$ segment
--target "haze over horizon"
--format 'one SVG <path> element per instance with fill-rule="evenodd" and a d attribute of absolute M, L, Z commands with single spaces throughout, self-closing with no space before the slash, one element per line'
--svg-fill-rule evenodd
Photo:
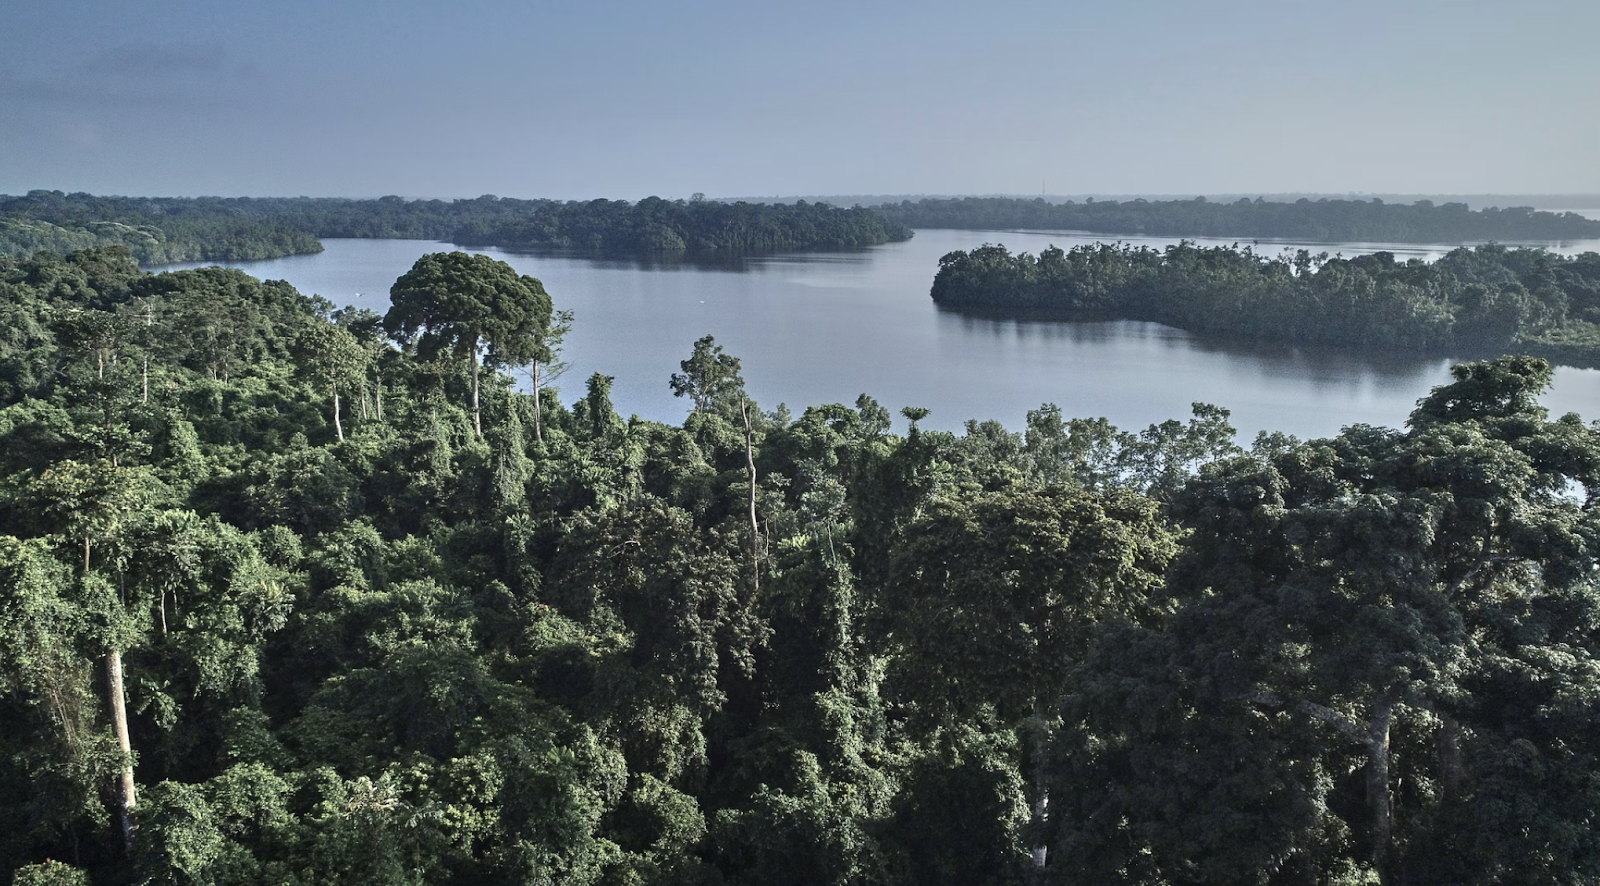
<path fill-rule="evenodd" d="M 1221 6 L 1166 3 L 843 4 L 759 5 L 713 2 L 654 4 L 609 0 L 572 7 L 484 2 L 438 5 L 353 2 L 334 7 L 295 0 L 239 6 L 168 0 L 139 5 L 24 0 L 10 9 L 0 53 L 0 193 L 47 189 L 147 195 L 517 196 L 566 198 L 765 194 L 1283 193 L 1600 194 L 1591 146 L 1600 141 L 1590 38 L 1600 31 L 1600 4 L 1553 0 L 1524 3 L 1283 4 L 1246 0 Z"/>

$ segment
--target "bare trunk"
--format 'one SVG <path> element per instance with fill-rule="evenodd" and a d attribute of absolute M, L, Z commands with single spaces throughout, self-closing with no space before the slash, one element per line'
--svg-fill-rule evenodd
<path fill-rule="evenodd" d="M 533 389 L 535 412 L 535 435 L 536 441 L 542 441 L 542 421 L 540 387 L 540 365 L 538 361 L 533 361 Z"/>
<path fill-rule="evenodd" d="M 337 387 L 332 388 L 333 400 L 333 415 L 337 438 L 339 442 L 344 442 L 344 437 L 340 413 L 340 400 Z"/>
<path fill-rule="evenodd" d="M 1043 837 L 1045 825 L 1048 815 L 1049 796 L 1046 772 L 1046 758 L 1048 739 L 1048 727 L 1036 701 L 1031 722 L 1033 736 L 1031 751 L 1031 777 L 1034 799 L 1032 806 L 1033 830 L 1040 842 L 1031 850 L 1032 862 L 1037 874 L 1042 876 L 1042 870 L 1047 864 L 1048 849 Z"/>
<path fill-rule="evenodd" d="M 748 477 L 750 490 L 749 497 L 749 517 L 751 529 L 751 547 L 752 591 L 759 592 L 759 528 L 756 504 L 757 476 L 753 458 L 753 432 L 748 410 L 748 404 L 741 404 L 741 411 L 744 421 L 746 433 L 746 448 Z"/>
<path fill-rule="evenodd" d="M 1389 774 L 1390 752 L 1390 730 L 1395 703 L 1386 696 L 1376 700 L 1368 733 L 1367 795 L 1372 819 L 1372 860 L 1382 882 L 1386 884 L 1391 882 L 1389 871 L 1389 852 L 1392 839 L 1392 804 Z"/>
<path fill-rule="evenodd" d="M 143 353 L 142 358 L 142 403 L 148 403 L 148 368 L 149 360 L 148 353 Z M 146 318 L 146 344 L 148 344 L 149 334 L 149 330 L 153 323 L 153 313 L 147 309 Z"/>
<path fill-rule="evenodd" d="M 471 358 L 472 380 L 472 406 L 475 437 L 482 437 L 479 396 L 479 363 L 475 341 Z"/>
<path fill-rule="evenodd" d="M 118 811 L 119 823 L 125 849 L 131 850 L 134 836 L 133 815 L 136 799 L 131 747 L 126 710 L 121 652 L 114 650 L 107 654 L 106 663 L 110 704 L 114 731 L 123 760 L 119 781 Z"/>
<path fill-rule="evenodd" d="M 384 420 L 381 396 L 381 373 L 376 378 L 374 393 L 374 400 L 377 420 L 381 422 Z"/>

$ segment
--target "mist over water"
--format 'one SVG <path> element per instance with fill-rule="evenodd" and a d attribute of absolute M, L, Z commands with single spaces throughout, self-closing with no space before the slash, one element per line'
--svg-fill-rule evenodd
<path fill-rule="evenodd" d="M 994 419 L 1020 430 L 1027 411 L 1052 401 L 1070 416 L 1104 416 L 1126 430 L 1188 415 L 1195 400 L 1227 407 L 1245 443 L 1262 429 L 1320 438 L 1356 422 L 1398 427 L 1429 388 L 1448 381 L 1450 360 L 1395 354 L 1387 359 L 1360 358 L 1303 348 L 1254 346 L 1208 340 L 1158 324 L 1126 321 L 1089 323 L 995 321 L 938 311 L 927 293 L 940 255 L 995 242 L 1017 252 L 1115 239 L 1162 249 L 1174 238 L 1107 237 L 1077 233 L 919 230 L 914 240 L 848 253 L 799 253 L 721 262 L 615 260 L 481 250 L 543 281 L 558 306 L 577 314 L 565 351 L 572 368 L 556 383 L 568 403 L 582 396 L 585 380 L 595 371 L 614 377 L 613 398 L 619 412 L 677 424 L 687 413 L 687 403 L 672 397 L 666 382 L 699 337 L 712 333 L 727 352 L 741 357 L 748 390 L 769 411 L 783 401 L 797 414 L 805 407 L 831 402 L 852 403 L 864 391 L 895 411 L 908 404 L 932 409 L 925 426 L 958 431 L 967 419 Z M 299 290 L 383 313 L 388 308 L 388 287 L 423 253 L 455 249 L 450 244 L 404 240 L 327 240 L 324 254 L 233 264 L 261 278 L 287 280 Z M 1555 415 L 1574 410 L 1589 419 L 1600 417 L 1600 371 L 1560 368 L 1546 403 Z M 1385 249 L 1401 257 L 1437 258 L 1453 247 L 1409 244 L 1242 241 L 1265 255 L 1301 248 L 1351 256 Z M 1545 245 L 1564 254 L 1600 250 L 1600 240 Z M 1198 238 L 1201 245 L 1232 244 L 1232 240 Z"/>

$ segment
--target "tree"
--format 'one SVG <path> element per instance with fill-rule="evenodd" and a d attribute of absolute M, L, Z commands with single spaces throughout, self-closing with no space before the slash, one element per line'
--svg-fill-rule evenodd
<path fill-rule="evenodd" d="M 325 322 L 313 322 L 308 324 L 297 342 L 297 354 L 302 372 L 310 378 L 315 385 L 328 391 L 332 404 L 333 420 L 338 441 L 343 442 L 344 436 L 340 410 L 340 391 L 359 387 L 365 382 L 370 353 L 355 336 L 345 327 Z"/>
<path fill-rule="evenodd" d="M 1099 623 L 1144 617 L 1169 560 L 1177 553 L 1177 538 L 1160 517 L 1154 501 L 1121 489 L 1098 495 L 1053 488 L 1041 491 L 1005 490 L 962 500 L 936 502 L 906 528 L 903 542 L 893 551 L 886 603 L 891 615 L 892 676 L 925 717 L 951 735 L 957 723 L 991 720 L 1008 729 L 1024 730 L 1032 760 L 1027 779 L 1036 833 L 1042 825 L 1047 804 L 1044 763 L 1053 713 L 1071 690 L 1072 669 L 1084 658 Z M 1045 864 L 1040 849 L 1034 864 Z"/>
<path fill-rule="evenodd" d="M 569 364 L 560 360 L 559 356 L 563 340 L 572 327 L 574 316 L 571 311 L 555 311 L 551 322 L 536 334 L 536 341 L 528 359 L 529 375 L 534 400 L 535 440 L 542 441 L 542 420 L 541 389 L 543 385 L 554 380 L 567 370 Z"/>
<path fill-rule="evenodd" d="M 121 596 L 101 574 L 91 571 L 94 542 L 98 542 L 107 572 L 121 573 L 128 556 L 124 545 L 130 526 L 148 508 L 149 478 L 147 470 L 115 467 L 104 461 L 89 465 L 65 460 L 35 480 L 31 491 L 46 512 L 62 517 L 69 539 L 81 539 L 81 581 L 85 597 L 97 601 L 93 606 L 103 623 L 103 635 L 95 640 L 104 651 L 110 719 L 123 758 L 117 789 L 119 824 L 125 847 L 131 848 L 134 836 L 133 811 L 137 800 L 124 685 L 123 653 L 137 638 Z"/>
<path fill-rule="evenodd" d="M 383 320 L 386 332 L 405 343 L 415 340 L 423 357 L 431 359 L 446 351 L 469 362 L 472 375 L 471 398 L 475 437 L 482 434 L 479 388 L 480 353 L 484 362 L 509 366 L 525 365 L 539 354 L 538 347 L 550 327 L 552 304 L 539 279 L 519 275 L 509 264 L 481 255 L 454 252 L 423 255 L 391 288 L 391 307 Z"/>
<path fill-rule="evenodd" d="M 691 357 L 679 364 L 683 372 L 673 374 L 670 379 L 670 385 L 675 397 L 689 397 L 693 405 L 693 412 L 735 412 L 746 399 L 739 358 L 724 353 L 711 334 L 696 341 Z"/>
<path fill-rule="evenodd" d="M 1398 814 L 1433 815 L 1432 808 L 1461 810 L 1472 778 L 1467 762 L 1510 724 L 1473 689 L 1506 684 L 1494 673 L 1540 670 L 1576 675 L 1592 667 L 1592 654 L 1552 629 L 1556 609 L 1586 599 L 1593 619 L 1592 572 L 1600 529 L 1594 510 L 1571 497 L 1571 483 L 1582 484 L 1591 503 L 1600 488 L 1600 438 L 1573 416 L 1550 422 L 1536 398 L 1552 378 L 1548 363 L 1523 357 L 1454 367 L 1455 380 L 1420 402 L 1406 434 L 1356 425 L 1334 439 L 1291 446 L 1258 459 L 1234 459 L 1204 474 L 1178 498 L 1177 512 L 1196 532 L 1171 581 L 1189 601 L 1175 621 L 1191 640 L 1187 667 L 1217 693 L 1207 704 L 1290 714 L 1324 734 L 1330 756 L 1348 748 L 1360 756 L 1365 815 L 1350 821 L 1374 870 L 1386 882 L 1400 882 L 1417 824 L 1397 820 Z M 1422 805 L 1397 795 L 1396 744 L 1421 731 L 1435 747 L 1406 756 L 1404 779 L 1435 799 Z M 1523 831 L 1522 842 L 1555 839 L 1571 823 L 1548 822 L 1549 835 Z"/>

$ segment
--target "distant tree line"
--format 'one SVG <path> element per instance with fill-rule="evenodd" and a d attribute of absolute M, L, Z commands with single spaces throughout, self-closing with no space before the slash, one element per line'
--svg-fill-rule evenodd
<path fill-rule="evenodd" d="M 1397 431 L 1357 425 L 1326 441 L 1263 433 L 1246 452 L 1218 406 L 1132 433 L 1043 404 L 1018 431 L 975 420 L 960 435 L 919 428 L 929 410 L 906 407 L 904 434 L 875 399 L 764 412 L 746 393 L 739 360 L 705 336 L 666 383 L 692 410 L 679 426 L 619 416 L 600 373 L 575 397 L 519 392 L 503 370 L 556 360 L 564 317 L 539 281 L 480 255 L 426 255 L 394 284 L 394 309 L 380 318 L 223 268 L 143 275 L 123 248 L 0 261 L 0 884 L 31 886 L 272 883 L 288 886 L 1123 886 L 1594 883 L 1600 876 L 1600 428 L 1538 406 L 1552 368 L 1528 356 L 1458 366 Z"/>
<path fill-rule="evenodd" d="M 869 210 L 840 208 L 821 203 L 759 204 L 649 198 L 634 203 L 618 200 L 566 201 L 505 199 L 489 196 L 468 200 L 407 200 L 397 197 L 363 200 L 327 198 L 131 198 L 35 191 L 21 197 L 0 197 L 0 255 L 25 256 L 40 248 L 61 251 L 104 245 L 126 245 L 144 265 L 189 260 L 242 260 L 321 251 L 317 238 L 408 238 L 526 250 L 565 249 L 614 254 L 741 255 L 805 249 L 849 249 L 908 239 L 911 231 Z"/>
<path fill-rule="evenodd" d="M 1600 254 L 1588 252 L 1570 259 L 1541 249 L 1488 246 L 1456 249 L 1432 264 L 1416 258 L 1401 263 L 1387 251 L 1348 259 L 1305 251 L 1268 257 L 1247 246 L 1201 247 L 1185 242 L 1165 249 L 1099 244 L 1013 255 L 1005 247 L 990 245 L 943 256 L 930 293 L 940 307 L 990 316 L 1035 319 L 1131 319 L 1158 322 L 1199 333 L 1253 341 L 1331 345 L 1355 351 L 1454 354 L 1533 353 L 1576 366 L 1600 366 Z"/>
<path fill-rule="evenodd" d="M 1106 234 L 1199 237 L 1300 239 L 1316 242 L 1380 241 L 1385 242 L 1462 243 L 1478 241 L 1535 241 L 1600 238 L 1600 223 L 1571 212 L 1557 213 L 1522 207 L 1473 211 L 1464 203 L 1435 204 L 1425 199 L 1409 205 L 1357 200 L 1300 199 L 1292 203 L 1243 198 L 1231 203 L 1211 202 L 1202 197 L 1191 200 L 1153 201 L 1141 200 L 1050 203 L 1041 198 L 933 198 L 872 207 L 891 221 L 914 228 L 1074 230 Z"/>
<path fill-rule="evenodd" d="M 323 248 L 313 233 L 248 211 L 219 198 L 176 199 L 116 198 L 38 190 L 21 197 L 0 196 L 0 257 L 27 257 L 40 250 L 64 252 L 104 246 L 126 246 L 141 264 L 149 265 L 196 261 L 242 261 L 321 252 Z"/>

